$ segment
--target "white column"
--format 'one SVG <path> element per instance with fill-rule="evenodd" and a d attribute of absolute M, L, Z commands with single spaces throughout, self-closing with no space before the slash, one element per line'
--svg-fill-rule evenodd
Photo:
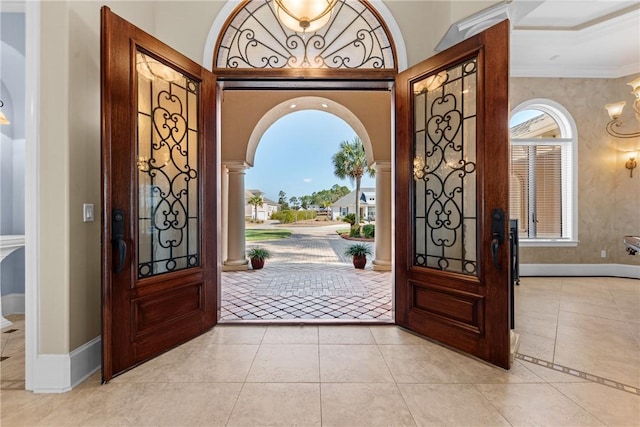
<path fill-rule="evenodd" d="M 221 203 L 221 219 L 220 223 L 221 225 L 219 238 L 221 243 L 220 248 L 221 253 L 219 259 L 223 261 L 227 260 L 228 252 L 228 205 L 229 201 L 228 194 L 228 170 L 225 165 L 221 165 L 221 193 L 220 197 Z"/>
<path fill-rule="evenodd" d="M 244 195 L 245 191 L 244 179 L 247 166 L 244 162 L 225 163 L 225 165 L 228 170 L 228 198 L 227 231 L 228 235 L 227 250 L 227 257 L 223 264 L 223 271 L 240 270 L 244 270 L 248 269 L 248 261 L 245 254 L 245 199 Z"/>
<path fill-rule="evenodd" d="M 378 161 L 375 163 L 376 177 L 376 216 L 375 223 L 376 227 L 375 232 L 375 258 L 373 261 L 373 267 L 374 271 L 389 271 L 393 268 L 391 259 L 392 253 L 392 243 L 391 222 L 392 214 L 391 209 L 392 205 L 391 200 L 392 195 L 391 188 L 391 163 L 388 161 Z"/>

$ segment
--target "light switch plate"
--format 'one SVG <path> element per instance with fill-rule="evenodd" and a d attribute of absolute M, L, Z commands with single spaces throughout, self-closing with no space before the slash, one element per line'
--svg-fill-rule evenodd
<path fill-rule="evenodd" d="M 86 222 L 93 222 L 94 220 L 94 204 L 83 204 L 83 221 Z"/>

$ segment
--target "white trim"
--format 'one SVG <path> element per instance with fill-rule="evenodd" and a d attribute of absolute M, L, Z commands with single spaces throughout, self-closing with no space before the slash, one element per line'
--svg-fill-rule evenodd
<path fill-rule="evenodd" d="M 70 377 L 70 359 L 68 354 L 43 354 L 34 356 L 32 369 L 33 375 L 29 389 L 37 393 L 63 393 L 71 390 Z"/>
<path fill-rule="evenodd" d="M 101 338 L 97 337 L 79 347 L 68 354 L 45 354 L 39 355 L 35 358 L 33 367 L 34 377 L 31 390 L 37 393 L 63 393 L 69 391 L 101 368 Z"/>
<path fill-rule="evenodd" d="M 483 10 L 477 13 L 452 24 L 445 35 L 436 47 L 434 51 L 439 52 L 447 49 L 483 31 L 500 22 L 510 18 L 510 7 L 509 3 L 501 3 Z"/>
<path fill-rule="evenodd" d="M 399 72 L 408 68 L 408 61 L 406 47 L 400 28 L 390 11 L 384 4 L 382 0 L 370 0 L 369 3 L 374 10 L 380 15 L 387 27 L 393 40 L 397 63 L 397 67 Z M 217 39 L 227 20 L 234 10 L 242 2 L 239 0 L 227 0 L 216 17 L 208 33 L 204 48 L 203 59 L 203 67 L 211 71 L 213 68 L 213 60 Z"/>
<path fill-rule="evenodd" d="M 1 299 L 2 307 L 2 311 L 3 315 L 20 314 L 25 314 L 25 294 L 12 293 L 12 294 L 3 295 Z"/>
<path fill-rule="evenodd" d="M 74 350 L 69 354 L 70 360 L 70 383 L 72 388 L 84 381 L 94 373 L 101 369 L 101 336 L 99 336 L 86 343 Z"/>
<path fill-rule="evenodd" d="M 640 69 L 637 63 L 632 63 L 622 66 L 597 66 L 553 65 L 542 65 L 538 66 L 532 65 L 520 66 L 511 64 L 510 73 L 511 77 L 564 78 L 605 78 L 612 79 L 626 76 L 637 73 Z"/>
<path fill-rule="evenodd" d="M 40 202 L 40 141 L 39 137 L 40 127 L 40 44 L 41 31 L 40 22 L 40 1 L 28 1 L 26 5 L 26 10 L 25 99 L 25 139 L 26 143 L 25 164 L 25 330 L 25 385 L 27 390 L 40 390 L 40 384 L 48 384 L 47 377 L 52 374 L 43 368 L 52 364 L 48 360 L 41 364 L 38 357 L 39 347 L 39 305 L 40 265 L 39 261 L 40 243 L 40 220 L 39 216 Z"/>
<path fill-rule="evenodd" d="M 561 240 L 547 239 L 529 239 L 519 238 L 519 247 L 576 247 L 580 241 L 574 240 L 569 240 L 565 239 Z"/>
<path fill-rule="evenodd" d="M 521 264 L 519 273 L 521 277 L 536 276 L 552 276 L 556 277 L 579 276 L 593 276 L 618 277 L 640 279 L 640 266 L 621 264 Z"/>

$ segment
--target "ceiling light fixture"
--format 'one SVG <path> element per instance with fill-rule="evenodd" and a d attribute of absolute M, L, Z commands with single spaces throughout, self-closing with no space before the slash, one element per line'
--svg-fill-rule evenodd
<path fill-rule="evenodd" d="M 296 32 L 314 32 L 320 29 L 328 23 L 331 17 L 331 13 L 338 0 L 274 0 L 276 8 L 277 15 L 283 25 Z"/>
<path fill-rule="evenodd" d="M 606 126 L 606 131 L 612 136 L 619 138 L 636 138 L 640 137 L 640 132 L 624 133 L 620 132 L 615 129 L 621 127 L 622 123 L 621 116 L 626 103 L 624 100 L 619 102 L 605 105 L 606 110 L 607 110 L 611 120 Z M 636 119 L 640 122 L 640 76 L 628 84 L 633 88 L 631 92 L 635 97 L 633 108 L 635 112 Z"/>
<path fill-rule="evenodd" d="M 0 125 L 9 125 L 10 123 L 10 122 L 2 111 L 0 111 Z M 1 109 L 4 105 L 3 101 L 0 100 L 0 107 Z"/>

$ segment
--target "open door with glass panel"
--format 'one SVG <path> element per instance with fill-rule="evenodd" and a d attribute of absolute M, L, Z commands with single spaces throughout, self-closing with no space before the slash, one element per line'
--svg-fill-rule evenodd
<path fill-rule="evenodd" d="M 404 327 L 507 369 L 510 365 L 510 320 L 509 302 L 510 284 L 508 214 L 509 160 L 508 97 L 509 75 L 509 23 L 504 21 L 399 74 L 396 79 L 396 209 L 395 213 L 396 253 L 395 258 L 396 322 Z"/>
<path fill-rule="evenodd" d="M 218 287 L 216 205 L 215 76 L 200 66 L 103 7 L 101 43 L 102 147 L 103 230 L 102 239 L 102 335 L 103 354 L 102 374 L 105 381 L 202 333 L 215 325 L 217 318 L 217 291 Z"/>

